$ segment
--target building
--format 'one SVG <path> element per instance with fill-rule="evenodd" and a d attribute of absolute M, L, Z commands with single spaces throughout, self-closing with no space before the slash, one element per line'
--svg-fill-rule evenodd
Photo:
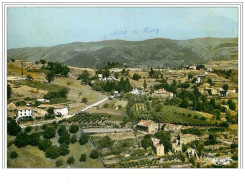
<path fill-rule="evenodd" d="M 136 88 L 134 89 L 129 93 L 136 95 L 143 95 L 145 93 L 143 91 Z"/>
<path fill-rule="evenodd" d="M 196 83 L 201 83 L 202 81 L 200 77 L 197 77 L 197 79 Z"/>
<path fill-rule="evenodd" d="M 69 112 L 68 111 L 68 107 L 63 105 L 58 105 L 54 107 L 54 114 L 57 116 L 67 116 Z"/>
<path fill-rule="evenodd" d="M 39 102 L 46 102 L 44 103 L 49 102 L 51 101 L 43 98 L 40 98 L 36 100 Z"/>
<path fill-rule="evenodd" d="M 155 91 L 154 92 L 154 96 L 156 96 L 164 98 L 173 98 L 174 96 L 175 95 L 171 92 L 169 92 L 164 89 L 159 89 Z"/>
<path fill-rule="evenodd" d="M 140 130 L 147 131 L 145 132 L 152 133 L 158 131 L 159 127 L 159 125 L 153 121 L 151 120 L 142 120 L 137 124 L 137 128 Z"/>
<path fill-rule="evenodd" d="M 189 70 L 190 69 L 196 70 L 196 66 L 189 66 Z"/>
<path fill-rule="evenodd" d="M 101 81 L 103 79 L 103 75 L 102 74 L 98 74 L 98 79 Z"/>
<path fill-rule="evenodd" d="M 199 158 L 195 149 L 191 148 L 188 148 L 186 152 L 187 154 L 188 159 L 189 158 L 194 157 L 198 159 Z"/>
<path fill-rule="evenodd" d="M 29 107 L 18 107 L 17 110 L 17 119 L 23 117 L 32 117 L 33 115 L 33 109 Z"/>
<path fill-rule="evenodd" d="M 159 156 L 163 156 L 164 154 L 164 148 L 163 144 L 160 144 L 160 140 L 155 138 L 152 138 L 152 141 L 155 151 L 158 157 Z"/>
<path fill-rule="evenodd" d="M 180 139 L 180 137 L 176 139 L 172 144 L 172 151 L 175 153 L 180 151 L 181 153 L 182 149 L 182 145 Z"/>

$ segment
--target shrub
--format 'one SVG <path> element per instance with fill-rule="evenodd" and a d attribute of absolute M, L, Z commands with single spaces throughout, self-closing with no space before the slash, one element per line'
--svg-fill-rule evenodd
<path fill-rule="evenodd" d="M 93 159 L 97 159 L 99 156 L 99 154 L 97 150 L 93 149 L 90 154 L 90 158 Z"/>
<path fill-rule="evenodd" d="M 13 118 L 9 117 L 7 119 L 7 133 L 10 135 L 15 136 L 19 133 L 21 132 L 21 128 L 16 122 Z"/>
<path fill-rule="evenodd" d="M 88 99 L 84 97 L 82 99 L 82 103 L 87 103 L 88 101 Z"/>
<path fill-rule="evenodd" d="M 30 143 L 29 137 L 27 133 L 22 133 L 24 132 L 20 133 L 20 134 L 16 136 L 16 138 L 14 142 L 17 147 L 20 148 L 20 147 L 24 147 L 29 144 L 29 141 Z"/>
<path fill-rule="evenodd" d="M 27 126 L 25 129 L 25 132 L 29 133 L 32 129 L 32 127 L 31 126 Z"/>
<path fill-rule="evenodd" d="M 13 159 L 18 157 L 18 153 L 16 151 L 12 151 L 10 155 L 10 158 Z"/>
<path fill-rule="evenodd" d="M 89 139 L 89 135 L 85 133 L 83 133 L 80 138 L 79 142 L 82 146 L 83 145 L 87 143 Z"/>
<path fill-rule="evenodd" d="M 71 125 L 69 130 L 71 134 L 72 133 L 77 133 L 77 132 L 79 129 L 78 125 L 74 125 L 76 124 L 72 125 Z"/>
<path fill-rule="evenodd" d="M 59 167 L 63 165 L 64 163 L 65 162 L 61 159 L 58 159 L 55 164 L 56 164 L 56 167 Z"/>
<path fill-rule="evenodd" d="M 82 155 L 81 153 L 80 162 L 86 162 L 86 154 L 84 152 Z"/>
<path fill-rule="evenodd" d="M 69 165 L 74 163 L 75 161 L 74 157 L 72 156 L 68 158 L 66 162 L 68 163 L 66 164 L 70 164 Z"/>

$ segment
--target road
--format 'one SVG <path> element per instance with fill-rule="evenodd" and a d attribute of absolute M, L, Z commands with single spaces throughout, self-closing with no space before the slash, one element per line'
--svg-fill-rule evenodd
<path fill-rule="evenodd" d="M 116 133 L 121 132 L 129 132 L 133 130 L 129 128 L 87 128 L 89 129 L 84 129 L 82 130 L 86 133 L 109 133 L 118 132 Z"/>
<path fill-rule="evenodd" d="M 73 117 L 75 115 L 85 111 L 89 109 L 90 108 L 91 108 L 100 104 L 109 99 L 107 98 L 109 97 L 105 98 L 99 101 L 84 108 L 70 115 L 68 115 L 62 118 L 58 119 L 57 119 L 46 121 L 45 122 L 31 125 L 29 125 L 33 127 L 40 126 L 41 126 L 45 124 L 49 124 L 55 121 L 57 122 L 63 119 L 65 119 Z M 21 128 L 25 128 L 28 126 L 22 125 L 20 125 Z"/>

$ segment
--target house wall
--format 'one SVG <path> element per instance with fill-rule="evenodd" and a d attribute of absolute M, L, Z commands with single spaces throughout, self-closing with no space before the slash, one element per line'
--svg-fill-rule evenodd
<path fill-rule="evenodd" d="M 29 109 L 25 110 L 18 110 L 18 118 L 21 117 L 28 116 L 32 116 L 33 112 L 32 109 Z"/>

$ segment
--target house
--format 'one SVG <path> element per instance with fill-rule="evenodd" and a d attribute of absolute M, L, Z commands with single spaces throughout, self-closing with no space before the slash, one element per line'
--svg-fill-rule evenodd
<path fill-rule="evenodd" d="M 230 89 L 228 89 L 227 94 L 227 95 L 236 93 L 236 89 L 232 88 Z"/>
<path fill-rule="evenodd" d="M 118 91 L 114 91 L 114 97 L 120 97 L 120 93 Z"/>
<path fill-rule="evenodd" d="M 33 115 L 33 109 L 29 107 L 18 107 L 17 110 L 17 119 L 21 117 L 32 117 Z"/>
<path fill-rule="evenodd" d="M 216 157 L 212 159 L 213 164 L 220 165 L 224 165 L 222 166 L 227 165 L 231 163 L 232 163 L 233 160 L 229 157 L 221 158 L 216 158 Z"/>
<path fill-rule="evenodd" d="M 182 145 L 180 141 L 181 140 L 177 138 L 172 144 L 172 151 L 175 153 L 179 151 L 181 152 L 182 150 Z"/>
<path fill-rule="evenodd" d="M 152 143 L 155 149 L 155 151 L 158 157 L 159 156 L 163 156 L 164 154 L 164 148 L 163 144 L 160 144 L 160 140 L 155 138 L 152 138 Z"/>
<path fill-rule="evenodd" d="M 134 89 L 129 93 L 136 95 L 143 95 L 145 93 L 143 91 L 136 88 Z"/>
<path fill-rule="evenodd" d="M 175 95 L 171 92 L 169 92 L 164 89 L 159 89 L 155 91 L 154 92 L 154 96 L 158 96 L 159 98 L 159 96 L 163 98 L 173 98 Z"/>
<path fill-rule="evenodd" d="M 145 132 L 151 133 L 155 132 L 159 129 L 159 125 L 153 121 L 151 120 L 142 120 L 137 124 L 137 128 L 140 130 L 147 131 Z"/>
<path fill-rule="evenodd" d="M 44 103 L 51 101 L 43 98 L 40 98 L 36 100 L 39 102 L 46 102 Z"/>
<path fill-rule="evenodd" d="M 198 159 L 199 158 L 195 149 L 191 148 L 188 148 L 186 152 L 188 157 L 189 158 L 194 157 Z"/>
<path fill-rule="evenodd" d="M 196 83 L 201 83 L 202 81 L 200 77 L 197 77 L 197 79 Z"/>
<path fill-rule="evenodd" d="M 189 66 L 189 70 L 190 69 L 196 70 L 196 66 Z"/>
<path fill-rule="evenodd" d="M 98 79 L 101 81 L 103 79 L 103 75 L 102 74 L 98 74 Z"/>
<path fill-rule="evenodd" d="M 57 116 L 64 116 L 68 115 L 68 107 L 63 105 L 58 105 L 54 107 L 54 114 Z"/>

